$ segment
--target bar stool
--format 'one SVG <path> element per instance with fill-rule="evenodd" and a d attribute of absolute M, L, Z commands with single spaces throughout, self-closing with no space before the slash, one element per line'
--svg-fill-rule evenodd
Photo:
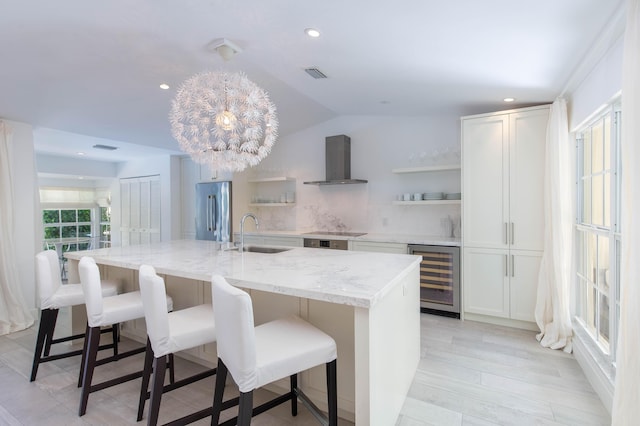
<path fill-rule="evenodd" d="M 85 304 L 84 293 L 81 284 L 62 284 L 59 259 L 56 250 L 46 250 L 36 254 L 36 283 L 40 300 L 40 320 L 30 379 L 31 383 L 35 380 L 40 363 L 52 361 L 82 354 L 82 350 L 77 350 L 51 355 L 50 350 L 52 345 L 77 339 L 84 338 L 86 334 L 80 334 L 54 339 L 53 337 L 60 307 L 61 308 Z M 118 282 L 104 280 L 100 283 L 103 296 L 115 296 L 118 292 Z M 112 332 L 113 338 L 113 343 L 109 345 L 102 345 L 100 349 L 112 348 L 115 356 L 118 351 L 117 324 L 113 324 L 112 328 L 102 330 L 102 332 Z"/>
<path fill-rule="evenodd" d="M 87 312 L 87 336 L 83 350 L 81 369 L 81 397 L 79 409 L 79 417 L 85 414 L 90 393 L 132 380 L 142 376 L 142 370 L 97 384 L 92 384 L 93 373 L 96 366 L 140 353 L 144 352 L 146 347 L 137 348 L 110 358 L 96 360 L 100 337 L 100 327 L 137 319 L 144 317 L 144 312 L 141 295 L 139 291 L 130 292 L 103 298 L 99 289 L 100 281 L 99 269 L 93 258 L 84 256 L 79 263 L 79 271 L 81 283 L 85 294 L 85 304 Z M 170 296 L 166 296 L 166 305 L 169 310 L 173 310 L 173 301 Z M 173 370 L 173 362 L 170 366 Z"/>
<path fill-rule="evenodd" d="M 223 408 L 223 395 L 226 377 L 228 370 L 240 390 L 238 416 L 223 423 L 223 425 L 238 424 L 238 426 L 250 425 L 251 417 L 290 400 L 292 416 L 297 416 L 297 397 L 301 400 L 323 424 L 337 426 L 337 393 L 336 362 L 337 354 L 335 341 L 328 335 L 297 316 L 276 320 L 254 327 L 252 300 L 247 293 L 230 285 L 222 276 L 213 275 L 212 280 L 213 311 L 217 327 L 217 341 L 218 363 L 213 404 L 212 425 L 218 425 L 220 414 Z M 297 373 L 324 363 L 326 364 L 328 405 L 328 420 L 297 386 Z M 290 376 L 290 392 L 275 398 L 253 409 L 253 390 L 266 384 Z"/>
<path fill-rule="evenodd" d="M 142 265 L 139 270 L 139 279 L 148 336 L 148 342 L 140 396 L 137 421 L 142 420 L 145 402 L 149 397 L 148 387 L 152 369 L 153 373 L 152 388 L 150 395 L 150 403 L 147 425 L 157 425 L 160 405 L 163 392 L 167 392 L 195 382 L 215 374 L 216 369 L 211 369 L 168 385 L 164 386 L 167 355 L 216 341 L 216 332 L 213 315 L 213 309 L 211 304 L 203 304 L 169 313 L 166 304 L 166 291 L 163 278 L 157 275 L 153 267 L 146 265 Z M 211 407 L 184 417 L 176 422 L 190 423 L 211 414 Z"/>

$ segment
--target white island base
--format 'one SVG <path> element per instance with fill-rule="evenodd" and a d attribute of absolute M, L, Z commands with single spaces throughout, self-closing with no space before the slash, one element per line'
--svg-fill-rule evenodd
<path fill-rule="evenodd" d="M 102 278 L 122 280 L 125 291 L 138 290 L 138 269 L 141 264 L 150 264 L 164 277 L 168 293 L 173 297 L 175 310 L 211 301 L 211 291 L 209 278 L 214 271 L 224 276 L 233 284 L 249 292 L 253 300 L 256 325 L 291 314 L 297 314 L 333 337 L 337 344 L 338 405 L 339 416 L 360 425 L 394 425 L 414 376 L 420 357 L 419 256 L 297 248 L 279 254 L 216 252 L 214 243 L 202 241 L 173 241 L 153 245 L 103 249 L 86 252 L 69 253 L 70 278 L 77 274 L 77 262 L 82 255 L 90 255 L 100 265 Z M 300 386 L 317 406 L 326 411 L 326 375 L 324 365 L 300 374 Z M 210 367 L 215 366 L 217 358 L 215 343 L 179 353 L 185 358 Z M 146 342 L 145 323 L 142 319 L 122 325 L 123 334 L 141 342 Z M 73 330 L 84 330 L 86 314 L 80 307 L 73 310 Z M 288 380 L 283 380 L 274 385 L 281 391 L 288 390 Z"/>

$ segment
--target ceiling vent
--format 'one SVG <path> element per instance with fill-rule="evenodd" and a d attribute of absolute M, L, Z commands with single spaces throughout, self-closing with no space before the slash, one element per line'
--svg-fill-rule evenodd
<path fill-rule="evenodd" d="M 92 148 L 105 150 L 112 151 L 118 149 L 117 147 L 106 145 L 101 144 L 97 144 L 92 146 L 94 147 Z"/>
<path fill-rule="evenodd" d="M 327 76 L 317 68 L 306 68 L 304 71 L 312 77 L 316 79 L 323 79 L 327 78 Z"/>

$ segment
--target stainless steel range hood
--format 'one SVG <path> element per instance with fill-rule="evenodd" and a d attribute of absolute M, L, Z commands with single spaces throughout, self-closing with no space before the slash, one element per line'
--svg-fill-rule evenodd
<path fill-rule="evenodd" d="M 321 181 L 309 181 L 303 183 L 305 184 L 327 185 L 348 184 L 354 184 L 367 183 L 367 180 L 357 179 L 351 179 L 350 137 L 343 135 L 325 137 L 325 147 L 326 155 L 325 159 L 326 171 L 326 179 Z"/>

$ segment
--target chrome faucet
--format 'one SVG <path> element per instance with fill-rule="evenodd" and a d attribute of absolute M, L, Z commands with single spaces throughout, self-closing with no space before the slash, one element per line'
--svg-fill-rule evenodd
<path fill-rule="evenodd" d="M 254 221 L 256 226 L 256 231 L 259 227 L 258 220 L 256 216 L 251 213 L 247 213 L 242 217 L 240 225 L 241 238 L 239 251 L 242 253 L 244 250 L 244 223 L 247 217 L 251 217 Z"/>

